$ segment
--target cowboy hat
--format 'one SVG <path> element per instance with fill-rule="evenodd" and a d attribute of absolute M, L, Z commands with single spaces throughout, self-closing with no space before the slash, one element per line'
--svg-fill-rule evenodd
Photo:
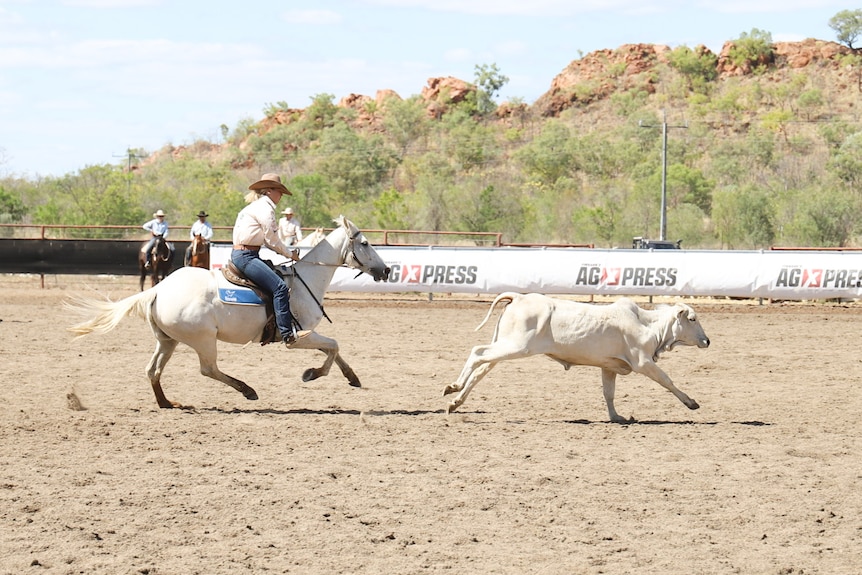
<path fill-rule="evenodd" d="M 201 210 L 197 215 L 197 217 L 202 218 L 208 217 L 208 214 L 203 210 Z"/>
<path fill-rule="evenodd" d="M 287 215 L 291 215 L 294 213 L 291 207 L 287 207 L 280 213 Z"/>
<path fill-rule="evenodd" d="M 153 217 L 163 217 L 166 215 L 164 211 L 160 209 L 153 214 Z"/>
<path fill-rule="evenodd" d="M 291 195 L 293 194 L 281 183 L 281 179 L 279 175 L 274 173 L 268 173 L 263 175 L 262 175 L 260 179 L 249 186 L 249 190 L 273 189 L 278 190 L 284 194 Z"/>

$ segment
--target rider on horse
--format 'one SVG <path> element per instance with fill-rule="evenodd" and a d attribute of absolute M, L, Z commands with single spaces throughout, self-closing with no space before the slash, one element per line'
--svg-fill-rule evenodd
<path fill-rule="evenodd" d="M 296 331 L 295 321 L 290 311 L 288 287 L 280 276 L 262 261 L 259 254 L 261 247 L 265 246 L 279 254 L 294 261 L 298 260 L 298 250 L 292 250 L 279 238 L 275 212 L 276 206 L 283 195 L 293 195 L 282 183 L 279 174 L 267 173 L 249 186 L 250 192 L 245 199 L 249 204 L 238 213 L 233 232 L 233 249 L 231 253 L 231 260 L 238 270 L 260 287 L 272 295 L 276 323 L 283 342 L 289 346 L 293 345 L 298 339 L 307 335 L 308 331 Z"/>
<path fill-rule="evenodd" d="M 165 212 L 159 208 L 153 215 L 154 219 L 143 224 L 142 228 L 151 232 L 151 237 L 143 250 L 146 254 L 145 267 L 150 270 L 152 263 L 152 251 L 159 236 L 166 240 L 169 230 Z"/>
<path fill-rule="evenodd" d="M 209 215 L 202 209 L 197 215 L 198 219 L 191 227 L 190 234 L 190 238 L 193 242 L 196 236 L 200 236 L 207 243 L 207 249 L 213 236 L 213 232 L 211 224 L 205 220 Z M 189 266 L 191 259 L 191 255 L 192 245 L 190 244 L 185 253 L 184 265 Z"/>

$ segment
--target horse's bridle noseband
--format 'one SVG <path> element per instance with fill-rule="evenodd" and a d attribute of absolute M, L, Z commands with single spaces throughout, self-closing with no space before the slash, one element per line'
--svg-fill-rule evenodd
<path fill-rule="evenodd" d="M 365 266 L 356 255 L 355 244 L 356 240 L 362 234 L 361 230 L 358 230 L 350 237 L 348 247 L 349 251 L 349 255 L 357 265 L 353 269 L 357 269 L 359 273 L 354 277 L 358 277 L 363 273 L 367 273 L 362 269 L 367 266 Z M 344 259 L 346 264 L 347 258 L 347 254 Z M 352 265 L 347 267 L 353 267 Z"/>

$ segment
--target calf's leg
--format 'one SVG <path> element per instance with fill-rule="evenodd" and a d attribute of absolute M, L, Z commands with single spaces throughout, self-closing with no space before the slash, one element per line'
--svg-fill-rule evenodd
<path fill-rule="evenodd" d="M 458 379 L 454 383 L 447 386 L 443 392 L 444 396 L 457 391 L 461 391 L 449 404 L 448 409 L 450 413 L 463 404 L 473 387 L 500 361 L 533 355 L 534 354 L 525 347 L 498 341 L 491 344 L 475 346 L 472 350 Z"/>
<path fill-rule="evenodd" d="M 636 370 L 657 382 L 663 387 L 672 393 L 687 407 L 692 410 L 699 409 L 699 404 L 675 386 L 669 376 L 654 363 L 650 362 L 645 364 Z"/>
<path fill-rule="evenodd" d="M 635 420 L 622 417 L 616 412 L 614 405 L 616 372 L 602 368 L 602 374 L 603 394 L 607 405 L 610 421 L 613 423 L 631 423 Z"/>

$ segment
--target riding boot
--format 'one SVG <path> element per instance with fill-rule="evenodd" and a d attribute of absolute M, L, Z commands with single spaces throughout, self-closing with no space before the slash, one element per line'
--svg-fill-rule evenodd
<path fill-rule="evenodd" d="M 312 330 L 297 330 L 297 327 L 300 327 L 298 323 L 290 313 L 290 330 L 287 334 L 283 334 L 282 338 L 285 345 L 289 347 L 295 344 L 298 340 L 303 338 L 310 334 Z"/>

